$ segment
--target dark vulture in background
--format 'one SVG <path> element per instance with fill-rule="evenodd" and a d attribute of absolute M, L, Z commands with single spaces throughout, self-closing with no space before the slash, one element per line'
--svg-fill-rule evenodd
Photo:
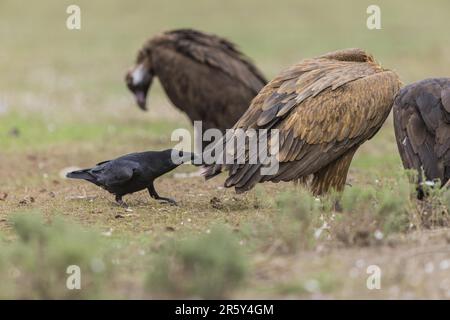
<path fill-rule="evenodd" d="M 332 188 L 338 191 L 343 190 L 348 170 L 355 151 L 367 140 L 372 138 L 383 124 L 391 109 L 395 94 L 399 91 L 400 83 L 396 73 L 382 68 L 371 55 L 360 49 L 347 49 L 326 54 L 316 58 L 304 60 L 281 73 L 266 85 L 255 98 L 247 111 L 233 128 L 254 129 L 279 129 L 279 171 L 272 175 L 261 175 L 260 169 L 262 164 L 249 164 L 248 159 L 255 156 L 249 153 L 247 144 L 245 164 L 213 164 L 206 169 L 205 175 L 207 179 L 213 177 L 221 171 L 223 166 L 230 172 L 225 184 L 226 188 L 234 186 L 237 192 L 247 191 L 260 182 L 270 181 L 274 182 L 304 179 L 312 174 L 311 188 L 314 194 L 319 195 L 327 192 Z"/>
<path fill-rule="evenodd" d="M 424 195 L 422 188 L 423 177 L 433 184 L 438 178 L 443 186 L 449 181 L 450 175 L 450 78 L 436 78 L 423 80 L 409 85 L 401 89 L 395 100 L 393 109 L 394 117 L 394 124 L 397 143 L 403 164 L 406 169 L 415 169 L 418 173 L 419 191 L 418 196 L 420 200 Z"/>
<path fill-rule="evenodd" d="M 203 122 L 203 129 L 217 128 L 222 131 L 232 127 L 249 106 L 251 101 L 267 82 L 262 74 L 236 47 L 233 43 L 217 36 L 189 29 L 181 29 L 163 33 L 152 38 L 143 47 L 138 54 L 135 66 L 127 73 L 126 78 L 127 86 L 135 95 L 137 103 L 141 109 L 146 110 L 147 93 L 154 77 L 157 76 L 171 102 L 178 108 L 186 113 L 192 122 L 198 120 Z"/>

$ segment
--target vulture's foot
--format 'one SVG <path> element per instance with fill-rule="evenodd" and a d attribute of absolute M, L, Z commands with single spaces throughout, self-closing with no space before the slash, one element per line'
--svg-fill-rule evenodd
<path fill-rule="evenodd" d="M 340 213 L 344 212 L 343 211 L 343 208 L 339 200 L 335 200 L 332 207 L 333 211 Z"/>

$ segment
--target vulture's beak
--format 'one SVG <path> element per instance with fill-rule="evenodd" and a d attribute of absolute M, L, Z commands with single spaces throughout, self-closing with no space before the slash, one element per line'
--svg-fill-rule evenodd
<path fill-rule="evenodd" d="M 149 72 L 145 70 L 144 66 L 142 64 L 135 67 L 137 68 L 132 69 L 127 72 L 125 80 L 128 88 L 134 94 L 137 105 L 143 110 L 146 111 L 147 109 L 147 94 L 150 86 L 152 82 L 152 76 Z"/>
<path fill-rule="evenodd" d="M 147 96 L 147 92 L 146 92 L 142 90 L 135 90 L 134 93 L 136 102 L 140 108 L 144 111 L 147 111 L 146 100 Z"/>

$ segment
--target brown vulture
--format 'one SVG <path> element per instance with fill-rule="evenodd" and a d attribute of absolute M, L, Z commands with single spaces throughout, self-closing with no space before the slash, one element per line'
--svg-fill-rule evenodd
<path fill-rule="evenodd" d="M 279 129 L 278 148 L 279 169 L 276 173 L 269 175 L 262 175 L 259 169 L 263 167 L 262 163 L 250 164 L 248 160 L 254 157 L 246 144 L 245 163 L 211 164 L 205 171 L 206 179 L 211 178 L 220 172 L 223 166 L 230 172 L 225 184 L 226 188 L 234 186 L 238 193 L 251 189 L 256 183 L 268 181 L 274 182 L 304 180 L 312 174 L 311 189 L 317 196 L 333 189 L 339 191 L 343 190 L 351 161 L 355 152 L 361 144 L 374 136 L 383 124 L 391 109 L 395 95 L 399 89 L 400 83 L 396 73 L 381 67 L 371 55 L 360 49 L 345 49 L 302 61 L 282 72 L 265 86 L 255 98 L 249 108 L 236 124 L 233 129 Z M 226 138 L 218 143 L 227 144 Z M 272 143 L 269 137 L 268 144 Z"/>
<path fill-rule="evenodd" d="M 202 129 L 217 128 L 223 131 L 232 127 L 249 106 L 251 101 L 267 82 L 261 72 L 253 65 L 249 59 L 238 50 L 234 44 L 220 37 L 190 29 L 181 29 L 166 32 L 149 39 L 138 53 L 135 65 L 126 75 L 126 82 L 129 89 L 134 93 L 137 103 L 141 109 L 146 110 L 146 103 L 147 93 L 152 82 L 153 76 L 157 76 L 168 97 L 175 106 L 186 113 L 191 121 L 202 121 Z"/>
<path fill-rule="evenodd" d="M 423 80 L 409 85 L 401 89 L 395 99 L 393 108 L 396 139 L 403 164 L 406 169 L 413 169 L 418 172 L 419 192 L 417 196 L 421 199 L 424 195 L 422 186 L 424 177 L 426 185 L 434 185 L 438 179 L 443 186 L 449 181 L 450 175 L 450 78 L 436 78 Z"/>

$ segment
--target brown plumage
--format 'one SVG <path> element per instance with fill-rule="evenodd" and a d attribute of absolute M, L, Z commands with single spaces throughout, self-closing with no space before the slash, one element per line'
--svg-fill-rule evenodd
<path fill-rule="evenodd" d="M 277 182 L 301 179 L 303 182 L 309 175 L 313 175 L 311 187 L 314 194 L 319 195 L 333 189 L 341 191 L 345 184 L 347 174 L 353 155 L 360 145 L 374 136 L 383 124 L 391 109 L 394 97 L 401 85 L 395 72 L 381 68 L 375 61 L 372 56 L 360 49 L 347 49 L 326 54 L 317 58 L 304 60 L 281 73 L 263 88 L 246 112 L 233 128 L 254 129 L 279 129 L 279 171 L 272 175 L 260 175 L 261 164 L 248 164 L 248 154 L 246 164 L 223 165 L 231 172 L 225 183 L 226 187 L 234 186 L 238 193 L 251 189 L 256 183 L 267 181 Z M 209 178 L 221 172 L 222 165 L 216 164 L 209 167 L 204 175 Z"/>
<path fill-rule="evenodd" d="M 249 106 L 251 101 L 266 83 L 264 76 L 231 42 L 217 36 L 189 29 L 181 29 L 162 33 L 154 37 L 147 42 L 139 52 L 135 66 L 127 73 L 126 80 L 128 87 L 135 94 L 138 105 L 145 110 L 147 93 L 154 76 L 158 77 L 168 97 L 175 106 L 186 113 L 192 122 L 198 120 L 203 122 L 203 129 L 217 128 L 223 131 L 227 128 L 231 128 Z"/>
<path fill-rule="evenodd" d="M 436 78 L 423 80 L 409 85 L 402 88 L 395 99 L 393 110 L 394 116 L 394 124 L 397 143 L 404 167 L 418 171 L 419 175 L 419 198 L 423 197 L 422 185 L 424 175 L 426 180 L 433 181 L 439 179 L 442 185 L 447 183 L 450 178 L 450 78 Z"/>

